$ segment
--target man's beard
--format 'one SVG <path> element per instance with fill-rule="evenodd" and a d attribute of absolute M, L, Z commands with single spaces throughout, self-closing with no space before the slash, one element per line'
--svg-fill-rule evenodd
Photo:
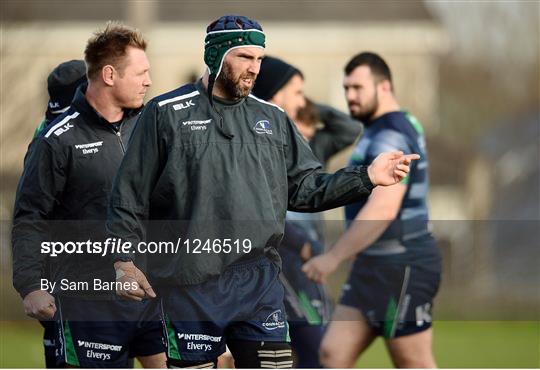
<path fill-rule="evenodd" d="M 233 100 L 237 100 L 248 96 L 254 86 L 256 75 L 252 73 L 248 72 L 242 73 L 239 77 L 235 79 L 233 72 L 229 64 L 224 62 L 223 68 L 216 81 L 216 82 L 222 90 L 225 95 Z M 250 87 L 246 87 L 242 85 L 241 80 L 244 79 L 248 79 L 249 77 L 253 82 Z"/>
<path fill-rule="evenodd" d="M 360 121 L 366 125 L 370 124 L 378 108 L 379 103 L 378 100 L 378 96 L 376 92 L 372 100 L 363 106 L 362 106 L 360 111 L 354 112 L 350 111 L 351 116 L 356 119 Z"/>

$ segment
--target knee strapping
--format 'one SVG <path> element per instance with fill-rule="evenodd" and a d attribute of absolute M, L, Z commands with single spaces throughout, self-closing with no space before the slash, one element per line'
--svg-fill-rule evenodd
<path fill-rule="evenodd" d="M 293 358 L 290 344 L 286 342 L 272 342 L 250 341 L 230 341 L 228 345 L 235 360 L 235 368 L 293 368 Z"/>
<path fill-rule="evenodd" d="M 201 369 L 206 369 L 217 368 L 217 359 L 210 361 L 187 361 L 183 360 L 167 359 L 167 367 L 170 369 L 184 368 Z"/>

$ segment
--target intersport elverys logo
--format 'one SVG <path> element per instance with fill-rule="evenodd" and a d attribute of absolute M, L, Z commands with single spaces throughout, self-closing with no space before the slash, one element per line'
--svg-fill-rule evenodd
<path fill-rule="evenodd" d="M 269 121 L 267 120 L 261 120 L 257 122 L 253 128 L 257 134 L 265 134 L 272 135 L 272 132 Z"/>

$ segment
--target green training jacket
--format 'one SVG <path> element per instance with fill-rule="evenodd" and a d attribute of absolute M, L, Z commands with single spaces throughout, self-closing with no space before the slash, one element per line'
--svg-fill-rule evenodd
<path fill-rule="evenodd" d="M 289 118 L 281 108 L 250 95 L 236 102 L 226 102 L 214 96 L 215 110 L 211 106 L 204 85 L 199 81 L 152 99 L 143 110 L 132 135 L 129 146 L 114 183 L 109 206 L 107 227 L 110 235 L 132 243 L 131 253 L 115 253 L 115 259 L 137 259 L 135 252 L 147 253 L 148 261 L 146 272 L 153 284 L 199 284 L 219 274 L 230 264 L 264 254 L 277 263 L 281 260 L 276 250 L 283 235 L 286 211 L 317 212 L 345 205 L 368 195 L 373 188 L 365 166 L 348 167 L 333 174 L 323 173 L 320 164 Z M 163 249 L 158 253 L 143 246 L 140 250 L 134 247 L 140 242 L 161 242 Z"/>

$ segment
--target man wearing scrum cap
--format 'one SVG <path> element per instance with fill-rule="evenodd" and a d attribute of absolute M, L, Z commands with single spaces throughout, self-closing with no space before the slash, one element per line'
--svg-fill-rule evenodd
<path fill-rule="evenodd" d="M 162 299 L 168 339 L 168 365 L 178 367 L 212 367 L 227 343 L 238 367 L 289 367 L 293 365 L 283 304 L 283 288 L 279 280 L 279 256 L 276 249 L 283 235 L 285 210 L 318 211 L 346 204 L 368 194 L 374 186 L 393 184 L 406 176 L 411 161 L 418 157 L 392 153 L 385 153 L 369 167 L 351 167 L 331 175 L 322 172 L 321 167 L 282 109 L 250 95 L 264 55 L 265 34 L 257 22 L 242 16 L 229 15 L 212 22 L 207 28 L 204 59 L 208 69 L 201 80 L 152 99 L 142 112 L 115 182 L 111 196 L 108 221 L 109 235 L 137 245 L 143 239 L 177 241 L 178 248 L 167 253 L 149 255 L 146 273 Z M 134 253 L 116 253 L 114 266 L 121 281 L 146 281 L 142 272 L 135 266 L 138 256 Z M 118 290 L 116 294 L 135 299 L 131 291 Z M 148 219 L 163 221 L 146 224 Z M 145 291 L 152 296 L 152 286 Z"/>

